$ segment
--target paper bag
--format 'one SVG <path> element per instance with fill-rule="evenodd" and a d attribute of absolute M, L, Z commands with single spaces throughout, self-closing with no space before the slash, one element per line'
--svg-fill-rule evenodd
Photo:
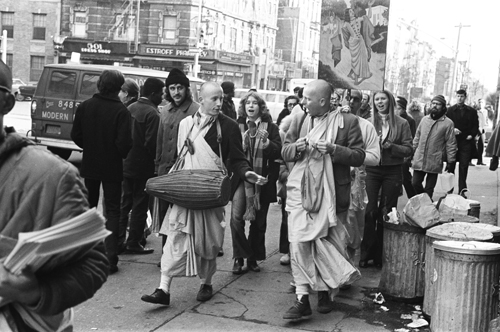
<path fill-rule="evenodd" d="M 453 173 L 445 172 L 443 173 L 438 175 L 437 183 L 436 187 L 436 191 L 445 192 L 445 193 L 451 190 L 454 186 L 455 178 Z"/>
<path fill-rule="evenodd" d="M 459 195 L 453 194 L 448 194 L 437 203 L 439 213 L 443 214 L 452 215 L 467 215 L 470 207 L 468 200 L 463 197 Z"/>
<path fill-rule="evenodd" d="M 425 229 L 431 227 L 435 225 L 439 222 L 439 213 L 429 196 L 425 193 L 423 193 L 412 197 L 409 199 L 403 211 L 405 217 L 402 221 L 406 220 L 407 223 L 413 226 L 420 227 Z"/>

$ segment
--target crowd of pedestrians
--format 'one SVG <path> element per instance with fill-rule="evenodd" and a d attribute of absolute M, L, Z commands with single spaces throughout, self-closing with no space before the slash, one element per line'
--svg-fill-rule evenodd
<path fill-rule="evenodd" d="M 232 240 L 233 273 L 260 272 L 258 262 L 266 258 L 266 231 L 269 206 L 279 199 L 282 215 L 279 243 L 280 263 L 291 266 L 295 302 L 283 315 L 283 319 L 298 319 L 312 314 L 310 292 L 317 293 L 317 312 L 326 313 L 333 311 L 333 299 L 339 290 L 349 286 L 362 275 L 357 267 L 382 266 L 383 223 L 388 212 L 395 207 L 404 187 L 408 197 L 425 192 L 432 198 L 438 175 L 444 170 L 453 173 L 459 162 L 458 192 L 463 194 L 467 187 L 467 170 L 484 134 L 485 120 L 482 112 L 466 105 L 466 91 L 457 90 L 457 104 L 448 108 L 444 96 L 434 96 L 425 116 L 418 104 L 384 90 L 368 94 L 354 89 L 341 94 L 324 80 L 312 81 L 285 99 L 283 111 L 273 120 L 262 96 L 252 88 L 236 106 L 233 101 L 235 87 L 232 82 L 206 82 L 200 87 L 197 100 L 193 100 L 189 79 L 181 70 L 173 69 L 165 81 L 149 77 L 141 87 L 115 70 L 104 70 L 97 83 L 98 93 L 77 107 L 71 137 L 83 151 L 80 175 L 74 167 L 44 151 L 31 148 L 32 143 L 9 130 L 0 132 L 0 176 L 16 167 L 10 156 L 14 153 L 32 172 L 24 172 L 18 184 L 0 185 L 0 193 L 18 185 L 29 185 L 32 174 L 44 173 L 40 191 L 50 192 L 51 202 L 31 213 L 27 210 L 17 212 L 28 197 L 20 197 L 4 208 L 13 210 L 0 216 L 0 235 L 16 236 L 19 231 L 44 228 L 98 205 L 101 185 L 104 193 L 103 203 L 107 229 L 112 233 L 104 243 L 81 253 L 71 266 L 48 278 L 24 272 L 21 280 L 0 268 L 0 295 L 22 305 L 36 307 L 41 313 L 58 314 L 87 299 L 104 283 L 108 274 L 117 272 L 120 254 L 151 254 L 154 249 L 145 246 L 148 212 L 153 216 L 153 230 L 163 235 L 159 283 L 152 293 L 143 295 L 142 301 L 169 306 L 172 278 L 182 276 L 198 276 L 201 284 L 195 299 L 205 302 L 213 297 L 212 279 L 217 269 L 216 258 L 221 255 L 225 229 L 225 208 L 192 209 L 149 196 L 144 190 L 148 179 L 168 174 L 172 168 L 213 170 L 226 169 L 231 177 L 230 229 Z M 0 126 L 14 104 L 10 72 L 0 61 Z M 53 282 L 76 292 L 74 297 L 48 302 L 46 298 L 62 297 Z M 486 153 L 498 163 L 499 143 L 486 147 Z M 0 326 L 17 309 L 14 304 L 10 311 L 0 310 Z M 354 262 L 357 249 L 360 253 L 359 263 Z M 61 315 L 58 322 L 63 325 L 67 316 Z M 476 155 L 481 166 L 482 156 Z"/>

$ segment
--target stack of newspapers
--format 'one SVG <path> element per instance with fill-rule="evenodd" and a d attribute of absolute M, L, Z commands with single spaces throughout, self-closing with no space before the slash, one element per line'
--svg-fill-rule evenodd
<path fill-rule="evenodd" d="M 105 228 L 105 221 L 102 215 L 94 208 L 93 208 L 71 219 L 42 230 L 24 233 L 19 233 L 17 241 L 3 237 L 1 240 L 0 251 L 0 257 L 4 257 L 8 251 L 8 255 L 3 263 L 7 270 L 14 274 L 18 274 L 24 269 L 29 266 L 32 271 L 37 271 L 49 260 L 73 249 L 92 244 L 96 244 L 112 233 Z"/>

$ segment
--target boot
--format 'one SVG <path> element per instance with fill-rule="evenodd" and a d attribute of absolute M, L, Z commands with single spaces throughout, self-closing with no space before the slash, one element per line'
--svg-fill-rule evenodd
<path fill-rule="evenodd" d="M 307 295 L 302 295 L 301 301 L 297 298 L 294 305 L 284 314 L 283 319 L 299 319 L 308 316 L 310 316 L 312 313 L 311 307 L 309 301 L 309 296 Z"/>

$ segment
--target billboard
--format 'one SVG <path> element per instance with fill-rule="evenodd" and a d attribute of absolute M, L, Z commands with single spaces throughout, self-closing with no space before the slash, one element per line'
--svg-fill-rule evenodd
<path fill-rule="evenodd" d="M 368 90 L 382 90 L 384 83 L 390 0 L 322 0 L 318 78 L 328 81 L 336 88 Z"/>

